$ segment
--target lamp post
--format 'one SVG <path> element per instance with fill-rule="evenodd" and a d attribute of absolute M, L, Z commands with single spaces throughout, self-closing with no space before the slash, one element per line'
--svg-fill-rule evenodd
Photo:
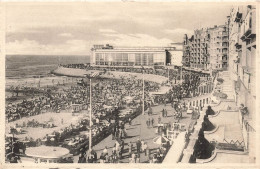
<path fill-rule="evenodd" d="M 143 88 L 142 101 L 143 101 L 142 106 L 142 114 L 144 115 L 145 114 L 144 111 L 144 89 L 145 91 L 144 82 L 144 69 L 142 66 L 142 76 Z"/>

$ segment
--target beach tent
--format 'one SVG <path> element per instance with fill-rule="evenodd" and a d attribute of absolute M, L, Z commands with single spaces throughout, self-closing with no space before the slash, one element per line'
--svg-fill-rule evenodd
<path fill-rule="evenodd" d="M 159 145 L 164 144 L 168 141 L 170 140 L 163 136 L 158 136 L 154 138 L 153 141 L 154 143 L 159 144 Z"/>

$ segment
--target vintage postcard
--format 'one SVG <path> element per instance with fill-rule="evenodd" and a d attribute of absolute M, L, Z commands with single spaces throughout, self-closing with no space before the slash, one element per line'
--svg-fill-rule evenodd
<path fill-rule="evenodd" d="M 165 2 L 159 1 L 141 2 L 119 1 L 109 2 L 105 1 L 93 2 L 0 2 L 0 32 L 1 38 L 0 42 L 2 91 L 1 100 L 1 127 L 2 131 L 1 164 L 3 168 L 79 168 L 116 166 L 121 167 L 141 167 L 141 163 L 146 166 L 169 167 L 179 166 L 219 168 L 225 166 L 251 168 L 257 168 L 257 146 L 257 104 L 256 95 L 257 60 L 258 30 L 259 4 L 252 2 L 244 3 L 228 2 Z"/>

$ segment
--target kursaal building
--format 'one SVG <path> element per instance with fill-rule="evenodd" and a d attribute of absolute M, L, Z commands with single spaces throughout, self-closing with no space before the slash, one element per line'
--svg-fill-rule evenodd
<path fill-rule="evenodd" d="M 182 49 L 177 49 L 177 47 L 172 47 L 174 46 L 168 47 L 117 47 L 113 46 L 106 44 L 108 45 L 94 45 L 94 46 L 91 50 L 92 52 L 92 56 L 90 61 L 91 65 L 96 66 L 124 66 L 122 67 L 130 66 L 128 67 L 137 66 L 164 66 L 168 65 L 181 66 L 182 64 Z M 174 44 L 177 45 L 179 44 Z"/>

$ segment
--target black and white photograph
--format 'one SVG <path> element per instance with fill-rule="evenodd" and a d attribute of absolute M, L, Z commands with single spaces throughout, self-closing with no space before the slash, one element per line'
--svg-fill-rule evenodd
<path fill-rule="evenodd" d="M 4 68 L 3 79 L 4 85 L 2 94 L 3 106 L 1 114 L 2 121 L 1 128 L 3 133 L 1 153 L 4 157 L 3 166 L 56 166 L 64 162 L 69 166 L 98 165 L 130 163 L 134 165 L 141 163 L 151 165 L 159 163 L 159 166 L 193 164 L 193 167 L 204 165 L 257 165 L 257 130 L 259 126 L 257 122 L 256 86 L 257 62 L 256 36 L 259 13 L 258 3 L 234 2 L 207 2 L 119 1 L 110 2 L 106 1 L 87 2 L 4 2 L 0 4 L 4 21 L 0 31 L 4 32 L 4 45 L 0 45 L 0 50 L 4 62 L 0 65 Z"/>

